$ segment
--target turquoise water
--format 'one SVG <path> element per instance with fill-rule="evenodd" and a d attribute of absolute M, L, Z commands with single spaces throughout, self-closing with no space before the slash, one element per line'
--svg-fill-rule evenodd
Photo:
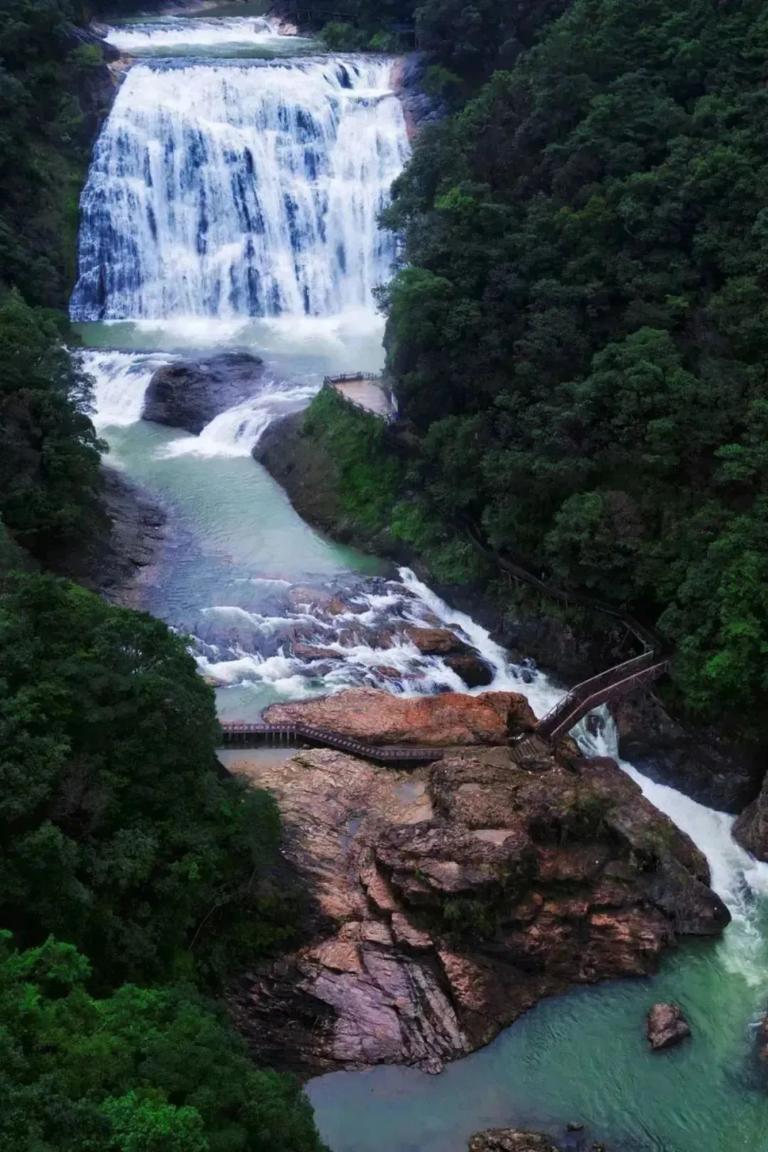
<path fill-rule="evenodd" d="M 768 1148 L 768 1100 L 752 1069 L 752 1022 L 765 1006 L 766 992 L 727 965 L 728 944 L 689 944 L 667 960 L 657 978 L 600 986 L 544 1001 L 483 1050 L 449 1066 L 442 1074 L 433 1077 L 413 1069 L 391 1068 L 328 1075 L 310 1082 L 309 1091 L 323 1136 L 336 1152 L 464 1152 L 469 1134 L 489 1126 L 524 1126 L 559 1134 L 569 1121 L 588 1122 L 592 1139 L 603 1139 L 614 1152 L 762 1152 Z M 694 1039 L 669 1052 L 649 1054 L 644 1035 L 644 1016 L 651 1004 L 658 999 L 675 999 L 685 1007 Z"/>

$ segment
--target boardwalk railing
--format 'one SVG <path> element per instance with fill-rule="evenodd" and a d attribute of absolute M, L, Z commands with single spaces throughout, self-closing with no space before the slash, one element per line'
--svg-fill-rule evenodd
<path fill-rule="evenodd" d="M 244 747 L 286 745 L 305 745 L 330 748 L 369 760 L 385 764 L 429 763 L 442 759 L 449 749 L 442 747 L 390 745 L 386 746 L 369 745 L 350 736 L 299 722 L 282 724 L 230 722 L 220 724 L 223 745 Z M 588 713 L 603 704 L 623 696 L 654 681 L 667 671 L 668 661 L 648 652 L 596 675 L 576 686 L 562 698 L 554 708 L 539 720 L 534 733 L 523 734 L 518 740 L 530 741 L 531 735 L 555 742 L 566 734 Z"/>
<path fill-rule="evenodd" d="M 225 722 L 220 725 L 224 746 L 265 746 L 301 744 L 331 748 L 367 759 L 383 763 L 426 763 L 442 759 L 446 750 L 441 747 L 397 746 L 379 746 L 369 745 L 343 734 L 300 723 L 280 724 Z"/>
<path fill-rule="evenodd" d="M 367 372 L 357 372 L 323 377 L 323 386 L 332 390 L 345 403 L 369 416 L 373 416 L 387 423 L 393 423 L 397 417 L 391 391 L 382 385 L 380 375 Z M 367 381 L 374 382 L 381 390 L 387 401 L 388 407 L 387 413 L 380 413 L 353 399 L 340 389 L 339 385 L 356 381 Z"/>
<path fill-rule="evenodd" d="M 554 742 L 565 735 L 592 710 L 612 700 L 618 699 L 654 681 L 667 671 L 669 664 L 668 659 L 660 659 L 655 652 L 648 652 L 607 670 L 577 685 L 559 701 L 557 705 L 538 721 L 537 733 Z"/>

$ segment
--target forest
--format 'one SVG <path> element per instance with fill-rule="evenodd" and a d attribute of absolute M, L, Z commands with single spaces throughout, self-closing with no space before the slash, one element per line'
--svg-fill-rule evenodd
<path fill-rule="evenodd" d="M 768 282 L 768 207 L 766 175 L 768 12 L 760 0 L 639 0 L 577 0 L 509 70 L 496 70 L 452 116 L 423 132 L 386 220 L 405 235 L 405 262 L 387 293 L 387 353 L 403 413 L 416 429 L 421 445 L 409 479 L 434 521 L 470 518 L 492 546 L 558 583 L 630 611 L 657 628 L 674 655 L 673 674 L 680 705 L 693 717 L 716 721 L 753 740 L 765 738 L 764 700 L 768 681 L 768 487 L 765 295 Z"/>
<path fill-rule="evenodd" d="M 212 690 L 200 679 L 182 638 L 145 614 L 110 606 L 90 592 L 45 572 L 64 548 L 84 546 L 103 516 L 99 500 L 101 445 L 88 415 L 89 383 L 62 345 L 69 328 L 64 310 L 74 274 L 78 198 L 94 133 L 104 75 L 102 51 L 75 22 L 85 14 L 66 0 L 0 0 L 0 497 L 0 1047 L 0 1147 L 26 1152 L 321 1152 L 308 1101 L 293 1078 L 254 1066 L 218 1001 L 237 965 L 282 948 L 294 937 L 300 901 L 278 869 L 279 816 L 272 798 L 226 775 L 215 758 L 218 731 Z"/>

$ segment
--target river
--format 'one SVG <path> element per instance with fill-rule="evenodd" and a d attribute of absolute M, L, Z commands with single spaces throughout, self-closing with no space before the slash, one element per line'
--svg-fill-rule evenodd
<path fill-rule="evenodd" d="M 172 530 L 160 567 L 142 591 L 143 606 L 190 635 L 201 671 L 216 684 L 220 715 L 250 719 L 272 700 L 296 699 L 358 683 L 414 694 L 464 686 L 441 657 L 421 655 L 397 630 L 409 622 L 448 622 L 483 656 L 495 686 L 525 691 L 540 714 L 560 695 L 544 676 L 513 665 L 481 627 L 442 603 L 407 570 L 394 573 L 374 559 L 323 538 L 301 521 L 278 486 L 251 457 L 252 446 L 272 418 L 307 404 L 326 372 L 380 367 L 382 324 L 372 290 L 391 273 L 396 241 L 378 229 L 376 217 L 409 153 L 402 110 L 391 88 L 391 61 L 382 57 L 323 57 L 310 42 L 282 36 L 274 24 L 239 8 L 237 13 L 145 19 L 110 29 L 109 40 L 136 57 L 97 144 L 83 197 L 79 278 L 71 313 L 84 346 L 79 355 L 95 381 L 95 420 L 116 465 L 168 505 Z M 569 1120 L 587 1121 L 594 1136 L 625 1152 L 761 1152 L 768 1149 L 768 1099 L 751 1060 L 752 1027 L 768 1002 L 768 870 L 740 850 L 730 836 L 731 819 L 643 778 L 626 763 L 650 800 L 689 833 L 709 858 L 714 884 L 734 918 L 721 941 L 689 943 L 667 958 L 658 977 L 583 990 L 544 1002 L 482 1050 L 433 1077 L 403 1067 L 321 1076 L 307 1086 L 321 1131 L 334 1152 L 463 1152 L 469 1133 L 490 1125 L 528 1125 L 558 1131 Z M 140 421 L 144 394 L 153 370 L 178 357 L 225 349 L 247 349 L 264 358 L 265 371 L 255 397 L 216 418 L 197 437 Z M 646 1052 L 643 1017 L 652 1000 L 678 999 L 692 1023 L 693 1041 L 660 1057 Z M 297 639 L 342 649 L 344 660 L 298 659 L 292 648 Z M 606 714 L 598 736 L 580 733 L 585 748 L 616 754 L 612 723 Z M 343 610 L 330 617 L 320 596 L 341 596 Z M 376 636 L 390 634 L 385 660 Z"/>

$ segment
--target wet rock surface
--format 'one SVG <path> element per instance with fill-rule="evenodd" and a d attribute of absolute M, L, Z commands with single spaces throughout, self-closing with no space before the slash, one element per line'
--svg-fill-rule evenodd
<path fill-rule="evenodd" d="M 100 500 L 102 516 L 94 520 L 92 532 L 86 544 L 82 543 L 50 559 L 49 566 L 55 571 L 102 595 L 113 603 L 134 606 L 141 597 L 141 587 L 157 561 L 167 540 L 167 518 L 165 509 L 116 469 L 102 466 Z"/>
<path fill-rule="evenodd" d="M 216 416 L 257 393 L 263 378 L 263 363 L 259 358 L 247 353 L 228 352 L 201 359 L 174 361 L 157 369 L 151 378 L 146 392 L 142 419 L 182 429 L 197 435 Z"/>
<path fill-rule="evenodd" d="M 284 818 L 284 854 L 314 902 L 305 945 L 291 955 L 245 973 L 229 991 L 230 1010 L 258 1059 L 288 1063 L 305 1073 L 386 1062 L 407 1062 L 431 1071 L 485 1043 L 544 996 L 584 983 L 652 972 L 662 952 L 684 934 L 718 934 L 729 919 L 726 908 L 708 886 L 707 862 L 689 839 L 645 801 L 636 785 L 610 760 L 538 760 L 535 769 L 514 762 L 507 748 L 464 750 L 435 765 L 409 773 L 394 771 L 327 750 L 302 753 L 282 764 L 243 762 L 241 769 L 255 785 L 273 790 Z"/>
<path fill-rule="evenodd" d="M 676 1003 L 659 1002 L 650 1009 L 647 1017 L 646 1030 L 648 1041 L 652 1051 L 663 1050 L 677 1045 L 690 1036 L 691 1031 L 681 1009 Z"/>
<path fill-rule="evenodd" d="M 766 768 L 764 755 L 729 741 L 712 729 L 694 730 L 671 717 L 657 697 L 647 692 L 616 702 L 612 707 L 618 730 L 620 754 L 651 779 L 677 788 L 700 803 L 731 813 L 737 813 L 757 797 Z"/>
<path fill-rule="evenodd" d="M 425 74 L 430 62 L 422 53 L 413 52 L 399 58 L 394 65 L 392 82 L 402 106 L 409 138 L 413 140 L 425 125 L 438 122 L 446 115 L 446 108 L 443 102 L 428 94 L 424 89 Z"/>
<path fill-rule="evenodd" d="M 767 777 L 758 796 L 739 816 L 733 825 L 733 834 L 735 839 L 748 851 L 762 861 L 768 861 L 768 779 Z"/>
<path fill-rule="evenodd" d="M 453 746 L 503 744 L 515 735 L 534 730 L 536 719 L 524 695 L 511 692 L 489 692 L 474 696 L 451 692 L 413 698 L 397 696 L 376 689 L 355 688 L 307 701 L 272 705 L 263 714 L 267 723 L 303 723 L 337 732 L 375 745 Z"/>

